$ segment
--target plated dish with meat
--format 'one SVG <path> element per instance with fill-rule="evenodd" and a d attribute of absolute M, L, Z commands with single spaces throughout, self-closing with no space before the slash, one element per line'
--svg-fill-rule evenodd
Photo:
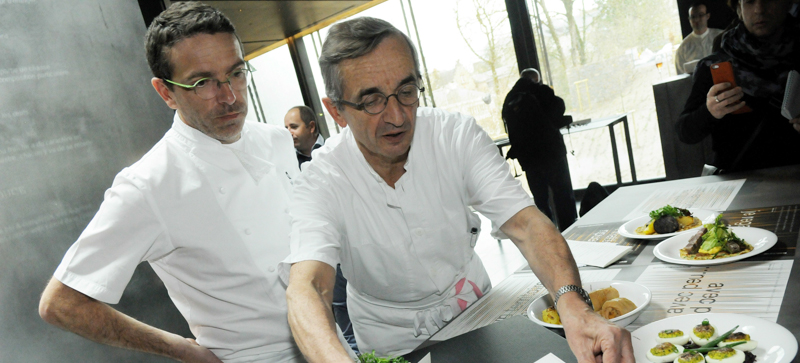
<path fill-rule="evenodd" d="M 769 250 L 777 243 L 777 236 L 771 231 L 753 227 L 728 227 L 720 215 L 711 223 L 706 224 L 695 233 L 678 235 L 665 240 L 657 245 L 654 250 L 654 255 L 663 261 L 672 263 L 690 265 L 711 265 L 728 263 L 751 257 Z"/>
<path fill-rule="evenodd" d="M 648 215 L 636 218 L 627 222 L 618 228 L 618 233 L 625 237 L 639 239 L 662 239 L 688 232 L 701 227 L 705 223 L 711 223 L 719 213 L 715 211 L 700 209 L 686 209 L 667 205 L 663 207 L 652 211 Z"/>

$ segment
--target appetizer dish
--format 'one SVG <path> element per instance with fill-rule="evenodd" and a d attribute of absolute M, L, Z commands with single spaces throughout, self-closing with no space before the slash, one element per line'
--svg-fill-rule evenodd
<path fill-rule="evenodd" d="M 689 210 L 666 205 L 666 206 L 649 213 L 650 221 L 643 226 L 636 228 L 635 232 L 640 235 L 645 235 L 664 234 L 685 231 L 700 226 L 703 222 L 698 218 L 694 216 Z"/>
<path fill-rule="evenodd" d="M 589 293 L 594 310 L 606 319 L 612 319 L 626 314 L 638 308 L 633 302 L 626 298 L 620 297 L 617 289 L 610 285 L 609 287 L 597 290 Z M 561 325 L 559 314 L 552 305 L 542 311 L 542 321 L 551 324 Z"/>
<path fill-rule="evenodd" d="M 741 314 L 715 313 L 699 313 L 673 316 L 651 322 L 631 332 L 631 340 L 634 352 L 634 358 L 637 363 L 659 362 L 658 354 L 662 351 L 649 352 L 658 345 L 667 342 L 684 349 L 672 363 L 705 363 L 709 362 L 740 363 L 789 363 L 797 361 L 798 343 L 796 334 L 776 323 L 752 316 Z M 696 344 L 692 339 L 692 335 L 702 336 L 704 332 L 715 337 L 702 344 Z M 699 332 L 694 334 L 695 326 Z"/>
<path fill-rule="evenodd" d="M 750 339 L 750 335 L 740 332 L 734 333 L 738 326 L 720 335 L 715 327 L 711 325 L 708 319 L 704 319 L 701 323 L 693 327 L 689 336 L 677 329 L 668 329 L 660 331 L 655 339 L 658 344 L 646 353 L 647 359 L 655 363 L 664 363 L 668 362 L 681 363 L 752 363 L 756 361 L 756 357 L 751 351 L 757 347 L 757 342 Z"/>
<path fill-rule="evenodd" d="M 671 343 L 660 343 L 651 349 L 646 353 L 649 360 L 655 363 L 663 363 L 672 362 L 679 358 L 679 357 L 684 350 L 683 346 L 677 346 Z"/>
<path fill-rule="evenodd" d="M 725 224 L 720 213 L 714 223 L 704 225 L 704 227 L 689 239 L 688 244 L 680 250 L 680 257 L 689 260 L 705 260 L 731 257 L 741 255 L 752 251 L 754 247 L 735 235 Z"/>

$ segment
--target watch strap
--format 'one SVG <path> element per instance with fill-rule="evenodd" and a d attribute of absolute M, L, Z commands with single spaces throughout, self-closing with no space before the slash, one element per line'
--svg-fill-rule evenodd
<path fill-rule="evenodd" d="M 593 308 L 590 296 L 582 287 L 575 285 L 564 285 L 556 292 L 554 300 L 554 308 L 557 309 L 557 305 L 558 301 L 562 295 L 568 292 L 577 292 L 589 306 Z"/>

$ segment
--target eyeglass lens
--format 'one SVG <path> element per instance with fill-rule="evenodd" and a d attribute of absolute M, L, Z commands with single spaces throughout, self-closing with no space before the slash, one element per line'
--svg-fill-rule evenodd
<path fill-rule="evenodd" d="M 403 86 L 394 94 L 388 96 L 378 93 L 368 95 L 363 99 L 363 103 L 365 111 L 372 114 L 376 114 L 382 112 L 386 107 L 388 103 L 388 97 L 395 96 L 399 103 L 406 106 L 411 106 L 419 100 L 420 89 L 414 84 L 408 84 Z"/>
<path fill-rule="evenodd" d="M 219 92 L 221 87 L 226 83 L 230 85 L 231 90 L 236 91 L 244 91 L 247 87 L 247 80 L 249 72 L 247 69 L 240 69 L 235 71 L 229 76 L 225 82 L 220 82 L 218 79 L 208 78 L 196 84 L 194 88 L 195 91 L 198 96 L 203 99 L 210 99 L 216 97 Z"/>

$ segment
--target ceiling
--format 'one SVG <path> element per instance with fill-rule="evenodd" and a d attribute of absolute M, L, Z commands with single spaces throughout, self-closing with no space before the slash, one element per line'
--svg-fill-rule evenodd
<path fill-rule="evenodd" d="M 339 20 L 360 12 L 387 0 L 365 0 L 355 1 L 333 0 L 311 0 L 299 1 L 285 0 L 281 1 L 255 0 L 244 1 L 240 0 L 203 2 L 220 10 L 232 20 L 245 47 L 246 59 L 251 59 L 287 43 L 287 39 L 291 37 L 301 37 L 323 28 Z M 170 6 L 171 1 L 164 1 L 166 6 Z"/>

